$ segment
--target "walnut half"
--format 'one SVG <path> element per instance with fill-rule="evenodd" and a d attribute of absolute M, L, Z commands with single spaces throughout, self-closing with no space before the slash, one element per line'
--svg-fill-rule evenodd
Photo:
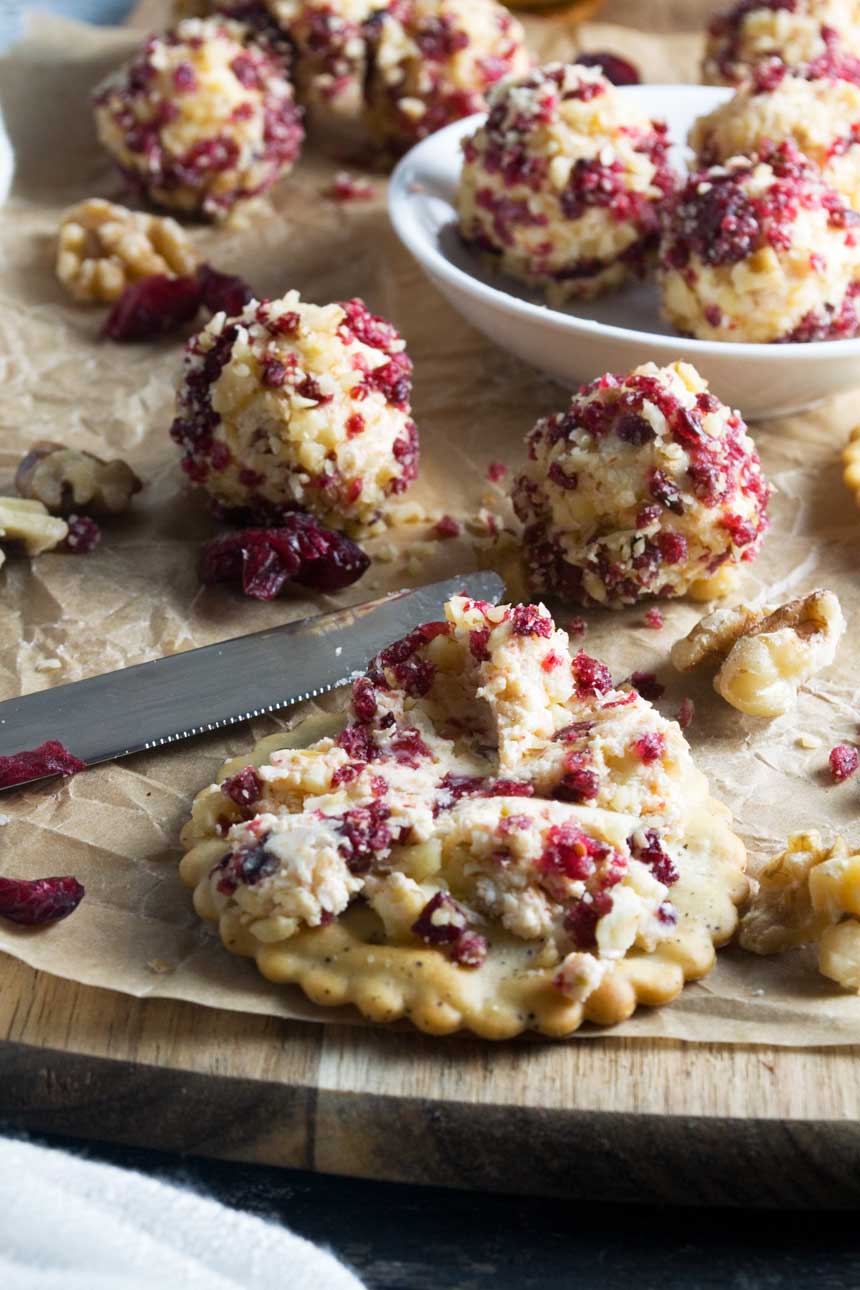
<path fill-rule="evenodd" d="M 0 543 L 12 542 L 21 544 L 28 555 L 35 556 L 55 547 L 64 541 L 68 533 L 68 526 L 65 521 L 51 515 L 39 501 L 2 497 L 0 501 Z"/>
<path fill-rule="evenodd" d="M 767 717 L 781 716 L 795 703 L 800 686 L 814 674 L 832 663 L 846 625 L 837 596 L 828 590 L 816 590 L 778 607 L 720 609 L 706 616 L 670 652 L 675 667 L 684 673 L 702 664 L 722 662 L 714 680 L 714 688 L 730 704 L 748 715 Z"/>
<path fill-rule="evenodd" d="M 105 461 L 95 455 L 50 441 L 38 441 L 22 459 L 16 471 L 15 487 L 21 497 L 36 500 L 52 513 L 64 515 L 81 512 L 102 516 L 119 514 L 127 509 L 133 495 L 143 487 L 140 479 L 128 465 L 119 459 Z"/>
<path fill-rule="evenodd" d="M 768 955 L 806 944 L 818 944 L 819 972 L 848 989 L 860 991 L 860 854 L 852 854 L 843 839 L 837 837 L 831 846 L 826 846 L 816 831 L 790 837 L 785 851 L 768 864 L 760 874 L 759 887 L 740 923 L 740 945 L 754 953 Z"/>
<path fill-rule="evenodd" d="M 174 219 L 134 211 L 98 198 L 85 201 L 66 213 L 59 228 L 56 267 L 57 277 L 74 299 L 80 302 L 113 303 L 128 285 L 152 274 L 176 277 L 193 273 L 201 259 L 181 226 Z"/>

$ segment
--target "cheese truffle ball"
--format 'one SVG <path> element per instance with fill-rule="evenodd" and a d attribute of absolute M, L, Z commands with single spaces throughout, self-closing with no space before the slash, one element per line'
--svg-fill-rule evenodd
<path fill-rule="evenodd" d="M 758 159 L 739 158 L 690 176 L 666 222 L 662 241 L 659 276 L 664 312 L 680 332 L 703 339 L 761 343 L 839 339 L 860 333 L 860 215 L 844 205 L 844 199 L 823 182 L 817 169 L 800 156 L 791 143 Z"/>
<path fill-rule="evenodd" d="M 860 53 L 860 0 L 739 0 L 733 7 L 715 17 L 709 26 L 702 72 L 704 82 L 711 84 L 740 84 L 757 64 L 776 57 L 789 67 L 811 67 L 814 75 L 834 60 L 854 60 Z"/>
<path fill-rule="evenodd" d="M 843 79 L 824 77 L 810 80 L 799 74 L 790 72 L 781 64 L 765 64 L 730 100 L 696 122 L 688 138 L 702 168 L 740 156 L 752 156 L 772 146 L 791 141 L 804 156 L 818 165 L 826 182 L 839 192 L 854 209 L 860 209 L 860 86 Z"/>
<path fill-rule="evenodd" d="M 729 591 L 737 576 L 737 564 L 755 558 L 767 527 L 766 510 L 770 489 L 741 415 L 724 406 L 690 364 L 676 363 L 663 369 L 647 363 L 625 377 L 607 374 L 578 391 L 567 411 L 540 420 L 527 438 L 529 462 L 512 489 L 515 510 L 525 526 L 524 543 L 532 590 L 584 602 L 616 607 L 650 596 L 669 598 L 689 593 L 700 600 Z"/>
<path fill-rule="evenodd" d="M 262 193 L 289 171 L 299 154 L 303 133 L 291 86 L 281 62 L 270 49 L 253 43 L 245 27 L 229 20 L 189 18 L 164 35 L 149 37 L 141 53 L 108 79 L 96 92 L 94 103 L 98 136 L 134 188 L 158 205 L 215 218 L 223 218 L 237 201 Z"/>
<path fill-rule="evenodd" d="M 618 285 L 633 271 L 641 272 L 658 238 L 660 209 L 676 185 L 669 165 L 666 126 L 650 120 L 607 81 L 598 69 L 555 63 L 503 84 L 491 96 L 491 110 L 486 124 L 464 143 L 465 161 L 456 200 L 463 239 L 513 277 L 545 290 L 551 300 L 591 296 Z"/>
<path fill-rule="evenodd" d="M 387 501 L 407 488 L 417 474 L 418 438 L 410 413 L 411 365 L 397 330 L 358 300 L 318 307 L 304 302 L 292 291 L 281 300 L 249 303 L 240 315 L 230 320 L 221 312 L 187 345 L 171 436 L 184 448 L 183 469 L 192 481 L 201 484 L 226 508 L 247 508 L 263 516 L 294 507 L 314 513 L 326 524 L 356 533 L 383 514 Z"/>
<path fill-rule="evenodd" d="M 524 72 L 531 64 L 520 23 L 496 0 L 389 0 L 388 5 L 374 6 L 376 11 L 364 27 L 370 56 L 366 89 L 366 116 L 368 128 L 382 148 L 397 153 L 449 123 L 487 108 L 487 92 L 502 78 Z"/>

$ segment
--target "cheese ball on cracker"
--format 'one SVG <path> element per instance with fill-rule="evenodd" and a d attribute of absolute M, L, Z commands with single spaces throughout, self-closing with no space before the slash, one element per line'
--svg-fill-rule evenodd
<path fill-rule="evenodd" d="M 398 331 L 356 299 L 320 307 L 302 302 L 296 291 L 277 301 L 250 302 L 239 316 L 229 319 L 221 312 L 187 346 L 171 436 L 184 449 L 183 471 L 227 509 L 246 509 L 263 516 L 288 508 L 310 511 L 332 527 L 357 532 L 380 517 L 390 499 L 404 491 L 417 474 L 418 438 L 410 413 L 411 364 Z"/>
<path fill-rule="evenodd" d="M 524 72 L 531 64 L 520 23 L 497 0 L 392 0 L 386 5 L 378 6 L 364 27 L 370 58 L 366 88 L 366 121 L 377 143 L 389 152 L 400 153 L 439 128 L 486 108 L 488 91 L 501 79 Z"/>
<path fill-rule="evenodd" d="M 702 339 L 760 343 L 829 340 L 856 336 L 860 330 L 860 217 L 823 181 L 817 167 L 806 161 L 791 142 L 756 158 L 733 157 L 725 164 L 691 175 L 666 217 L 660 251 L 659 278 L 664 314 L 681 333 Z"/>
<path fill-rule="evenodd" d="M 714 17 L 709 27 L 702 72 L 704 82 L 711 84 L 740 84 L 763 62 L 776 59 L 787 66 L 811 68 L 814 74 L 836 61 L 851 65 L 860 53 L 860 3 L 856 0 L 739 0 L 732 7 Z"/>
<path fill-rule="evenodd" d="M 823 178 L 855 209 L 860 209 L 860 85 L 848 80 L 829 76 L 810 79 L 779 64 L 776 68 L 766 67 L 736 92 L 733 98 L 696 122 L 688 138 L 701 168 L 723 163 L 739 155 L 754 156 L 774 145 L 790 142 L 822 171 Z"/>
<path fill-rule="evenodd" d="M 689 364 L 677 363 L 662 369 L 648 363 L 627 376 L 606 375 L 581 389 L 566 411 L 540 420 L 528 437 L 529 464 L 513 485 L 514 509 L 525 526 L 524 544 L 532 592 L 614 607 L 635 603 L 646 596 L 708 598 L 731 588 L 740 562 L 755 558 L 768 524 L 766 512 L 770 489 L 743 420 L 709 392 L 707 384 Z"/>
<path fill-rule="evenodd" d="M 660 209 L 676 185 L 669 163 L 666 128 L 646 116 L 595 68 L 555 63 L 504 83 L 491 96 L 489 120 L 464 143 L 465 160 L 457 197 L 460 230 L 465 241 L 511 277 L 543 289 L 552 301 L 591 296 L 620 284 L 632 272 L 642 272 L 657 241 Z"/>
<path fill-rule="evenodd" d="M 224 218 L 238 201 L 263 193 L 291 169 L 298 156 L 303 135 L 299 111 L 282 62 L 269 47 L 255 44 L 246 27 L 225 18 L 186 19 L 166 34 L 149 37 L 141 52 L 104 82 L 93 96 L 98 138 L 114 158 L 131 188 L 157 205 L 214 219 Z"/>

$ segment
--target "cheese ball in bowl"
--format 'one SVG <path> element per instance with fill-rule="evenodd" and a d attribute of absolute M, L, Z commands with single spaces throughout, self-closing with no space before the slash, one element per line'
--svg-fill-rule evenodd
<path fill-rule="evenodd" d="M 701 168 L 725 162 L 738 155 L 753 156 L 785 142 L 792 142 L 803 155 L 819 167 L 826 182 L 840 193 L 854 209 L 860 209 L 860 84 L 834 76 L 810 78 L 779 65 L 764 64 L 730 100 L 696 122 L 688 138 Z"/>
<path fill-rule="evenodd" d="M 417 475 L 418 435 L 410 414 L 411 364 L 397 330 L 356 299 L 320 307 L 303 302 L 295 291 L 279 300 L 249 303 L 239 316 L 229 319 L 221 312 L 187 345 L 171 435 L 184 451 L 182 467 L 191 481 L 202 485 L 221 506 L 265 517 L 290 508 L 311 512 L 331 527 L 358 534 L 383 515 L 388 501 L 404 491 Z"/>
<path fill-rule="evenodd" d="M 726 593 L 736 582 L 739 564 L 755 558 L 767 527 L 767 504 L 771 491 L 742 418 L 715 398 L 692 365 L 677 363 L 662 369 L 648 363 L 626 376 L 606 375 L 581 388 L 566 411 L 540 420 L 528 436 L 528 464 L 513 486 L 514 508 L 525 527 L 523 538 L 531 590 L 583 603 L 617 607 L 651 596 L 669 598 L 689 594 L 699 600 Z"/>
<path fill-rule="evenodd" d="M 486 108 L 488 91 L 501 79 L 524 72 L 531 64 L 521 24 L 497 0 L 389 0 L 387 4 L 375 5 L 373 14 L 363 29 L 368 42 L 369 62 L 366 86 L 366 124 L 381 150 L 397 155 L 440 128 Z"/>
<path fill-rule="evenodd" d="M 464 164 L 457 196 L 460 232 L 467 244 L 508 275 L 543 290 L 553 304 L 574 297 L 590 297 L 619 285 L 632 273 L 643 271 L 658 240 L 659 212 L 677 185 L 669 163 L 666 127 L 649 119 L 595 68 L 554 63 L 504 83 L 492 94 L 488 122 L 464 142 Z"/>
<path fill-rule="evenodd" d="M 224 218 L 237 202 L 263 193 L 291 169 L 299 154 L 303 132 L 291 85 L 280 59 L 269 47 L 254 43 L 245 27 L 227 18 L 187 19 L 163 35 L 149 37 L 141 52 L 104 82 L 94 94 L 94 110 L 99 139 L 117 163 L 131 188 L 157 205 L 214 219 Z"/>
<path fill-rule="evenodd" d="M 713 18 L 708 29 L 702 74 L 705 84 L 737 85 L 742 83 L 757 65 L 775 58 L 787 66 L 811 68 L 814 75 L 835 60 L 854 62 L 860 53 L 860 0 L 739 0 L 736 4 Z"/>
<path fill-rule="evenodd" d="M 739 157 L 691 176 L 665 220 L 658 275 L 665 315 L 681 333 L 703 339 L 754 343 L 815 341 L 847 338 L 860 334 L 860 217 L 823 181 L 817 167 L 805 160 L 791 143 L 755 158 Z"/>

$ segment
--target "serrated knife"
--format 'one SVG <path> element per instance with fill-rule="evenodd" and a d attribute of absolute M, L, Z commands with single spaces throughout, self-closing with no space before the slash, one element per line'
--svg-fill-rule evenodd
<path fill-rule="evenodd" d="M 459 593 L 497 603 L 503 593 L 503 581 L 493 572 L 481 572 L 462 575 L 366 603 L 53 688 L 0 703 L 0 755 L 10 755 L 55 739 L 89 765 L 167 746 L 185 738 L 217 730 L 331 691 L 364 670 L 376 653 L 423 622 L 439 618 L 446 600 Z"/>

